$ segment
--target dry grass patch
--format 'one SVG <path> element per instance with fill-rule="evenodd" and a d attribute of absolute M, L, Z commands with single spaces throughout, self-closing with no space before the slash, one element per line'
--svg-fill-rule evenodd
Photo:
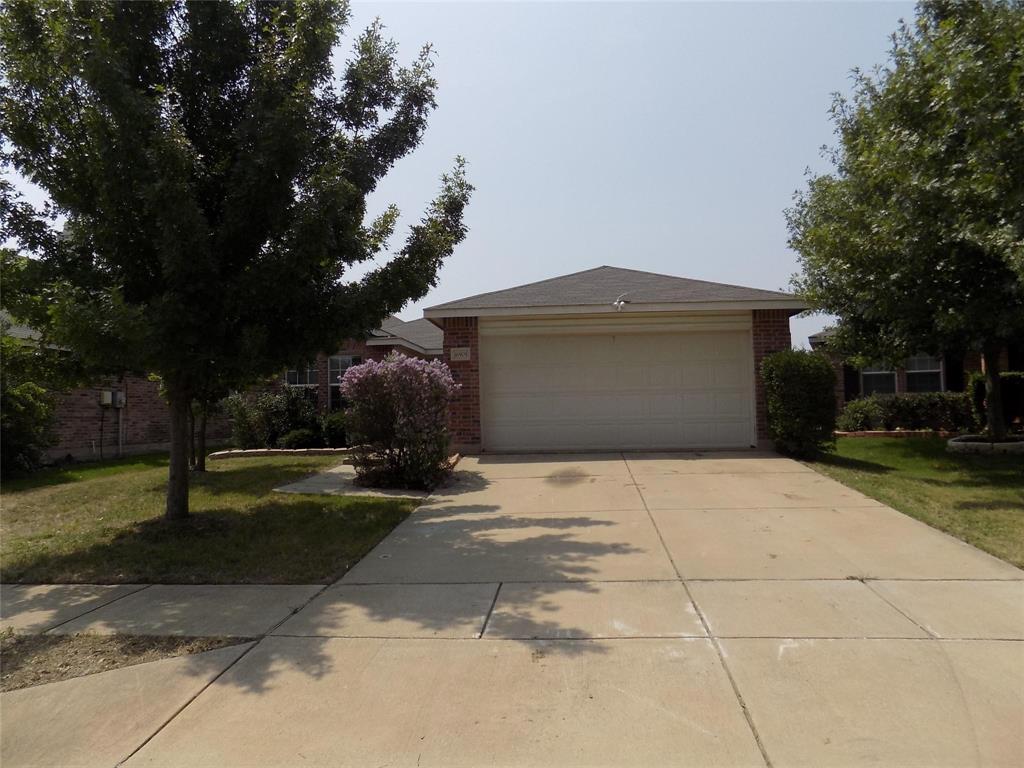
<path fill-rule="evenodd" d="M 181 637 L 114 635 L 18 635 L 8 630 L 0 635 L 0 691 L 9 691 L 69 679 L 166 658 L 189 655 L 246 642 L 248 638 L 224 637 Z"/>

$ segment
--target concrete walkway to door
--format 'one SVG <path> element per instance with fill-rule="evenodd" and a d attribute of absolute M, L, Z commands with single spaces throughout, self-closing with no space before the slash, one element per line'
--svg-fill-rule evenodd
<path fill-rule="evenodd" d="M 254 644 L 226 657 L 219 673 L 199 664 L 193 691 L 174 715 L 158 721 L 125 754 L 129 766 L 261 765 L 522 766 L 1018 766 L 1024 757 L 1024 572 L 883 506 L 797 463 L 769 454 L 718 454 L 470 457 L 462 461 L 454 484 L 431 497 L 342 580 L 329 587 Z"/>

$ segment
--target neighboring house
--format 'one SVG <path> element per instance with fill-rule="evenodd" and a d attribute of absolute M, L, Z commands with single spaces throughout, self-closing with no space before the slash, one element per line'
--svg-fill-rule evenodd
<path fill-rule="evenodd" d="M 828 340 L 834 333 L 834 329 L 826 329 L 808 338 L 811 348 L 829 353 L 837 374 L 836 404 L 840 407 L 851 399 L 872 394 L 894 394 L 924 392 L 963 391 L 972 373 L 982 371 L 983 367 L 980 355 L 974 351 L 959 355 L 950 354 L 935 356 L 923 352 L 910 356 L 899 366 L 876 365 L 858 368 L 848 364 L 842 357 L 828 352 Z M 1002 370 L 1024 370 L 1024 343 L 1004 348 L 1000 362 Z"/>
<path fill-rule="evenodd" d="M 55 393 L 55 406 L 52 432 L 55 443 L 46 451 L 51 460 L 71 458 L 82 460 L 107 458 L 167 449 L 169 445 L 169 416 L 166 403 L 160 394 L 158 382 L 130 373 L 123 373 L 100 377 L 90 386 Z M 39 334 L 28 326 L 12 324 L 4 330 L 6 334 L 27 344 L 37 344 Z M 213 441 L 228 437 L 230 426 L 225 418 L 215 417 L 208 422 L 207 436 Z M 3 321 L 10 320 L 5 313 Z"/>
<path fill-rule="evenodd" d="M 168 449 L 169 445 L 169 415 L 167 406 L 159 391 L 159 383 L 134 374 L 104 376 L 92 385 L 57 394 L 53 431 L 55 443 L 47 452 L 52 459 L 96 459 Z M 288 371 L 282 383 L 315 389 L 319 404 L 325 409 L 339 406 L 338 378 L 347 366 L 369 359 L 381 359 L 394 349 L 412 356 L 428 358 L 439 357 L 442 352 L 442 332 L 432 323 L 423 319 L 407 322 L 389 316 L 366 340 L 346 340 L 335 355 L 319 355 L 317 361 L 305 369 Z M 214 416 L 208 423 L 207 437 L 212 441 L 228 438 L 231 425 L 224 416 Z M 27 326 L 11 325 L 6 333 L 27 343 L 34 343 L 39 336 Z"/>
<path fill-rule="evenodd" d="M 443 349 L 443 331 L 425 318 L 406 322 L 391 315 L 365 339 L 348 339 L 341 343 L 338 351 L 330 354 L 321 354 L 304 368 L 285 371 L 282 382 L 285 386 L 303 387 L 315 392 L 317 403 L 321 410 L 335 410 L 341 406 L 340 387 L 340 377 L 348 367 L 372 359 L 381 360 L 394 350 L 408 356 L 429 359 L 441 357 Z"/>
<path fill-rule="evenodd" d="M 444 358 L 462 385 L 454 404 L 451 423 L 455 445 L 462 451 L 618 450 L 747 448 L 768 443 L 763 387 L 757 370 L 766 354 L 791 347 L 789 319 L 807 306 L 790 294 L 603 266 L 594 269 L 429 307 L 423 315 L 444 331 Z"/>

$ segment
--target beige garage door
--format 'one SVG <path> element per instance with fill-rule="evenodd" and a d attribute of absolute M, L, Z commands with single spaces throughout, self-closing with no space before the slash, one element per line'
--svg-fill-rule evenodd
<path fill-rule="evenodd" d="M 619 449 L 675 449 L 748 447 L 755 443 L 752 349 L 749 330 L 702 332 L 521 335 L 482 335 L 480 348 L 482 431 L 484 450 L 500 451 Z"/>

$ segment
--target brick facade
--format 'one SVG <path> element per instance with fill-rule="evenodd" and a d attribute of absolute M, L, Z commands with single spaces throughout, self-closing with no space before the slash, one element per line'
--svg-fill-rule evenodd
<path fill-rule="evenodd" d="M 451 317 L 444 319 L 444 361 L 450 368 L 457 383 L 461 385 L 452 403 L 449 423 L 454 447 L 461 452 L 480 451 L 481 445 L 480 381 L 478 317 Z M 451 348 L 469 348 L 469 360 L 461 361 L 451 359 Z"/>
<path fill-rule="evenodd" d="M 361 358 L 362 361 L 373 360 L 381 360 L 388 356 L 391 352 L 396 351 L 406 356 L 427 359 L 432 359 L 438 356 L 421 354 L 400 345 L 367 345 L 364 340 L 354 339 L 346 339 L 341 343 L 336 351 L 329 354 L 323 353 L 318 355 L 316 361 L 317 375 L 316 394 L 317 406 L 320 410 L 325 412 L 330 409 L 330 385 L 337 383 L 330 380 L 329 357 L 337 355 L 347 355 Z M 284 386 L 284 380 L 283 375 L 275 381 L 277 386 Z"/>
<path fill-rule="evenodd" d="M 970 351 L 961 356 L 944 356 L 942 360 L 944 379 L 944 391 L 958 392 L 964 390 L 972 374 L 985 371 L 980 352 Z M 819 345 L 811 346 L 829 356 L 837 375 L 836 392 L 837 411 L 841 411 L 846 403 L 861 396 L 860 370 L 846 363 L 840 355 L 831 352 Z M 907 372 L 905 368 L 897 366 L 894 370 L 894 381 L 895 395 L 908 393 Z M 1005 347 L 1001 354 L 1001 363 L 1005 369 L 1011 358 L 1011 351 Z"/>
<path fill-rule="evenodd" d="M 120 436 L 121 453 L 128 454 L 169 448 L 169 413 L 167 404 L 160 395 L 158 383 L 138 375 L 102 378 L 92 386 L 80 388 L 58 395 L 53 428 L 54 443 L 47 453 L 54 458 L 96 459 L 117 457 Z M 226 439 L 230 432 L 228 420 L 222 416 L 210 417 L 207 430 L 208 440 Z M 101 393 L 106 390 L 123 393 L 124 406 L 120 408 L 100 405 Z"/>
<path fill-rule="evenodd" d="M 790 310 L 780 310 L 752 310 L 752 333 L 754 362 L 756 418 L 757 437 L 759 442 L 769 440 L 764 386 L 760 373 L 761 364 L 764 358 L 771 353 L 791 348 L 790 318 L 794 312 Z"/>

